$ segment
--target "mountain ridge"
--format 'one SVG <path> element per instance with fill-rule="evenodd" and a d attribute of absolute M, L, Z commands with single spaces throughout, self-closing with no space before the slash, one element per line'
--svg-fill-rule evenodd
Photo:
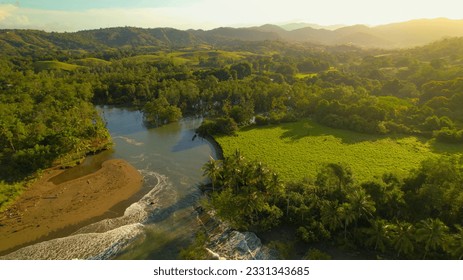
<path fill-rule="evenodd" d="M 189 47 L 202 44 L 227 44 L 233 41 L 280 41 L 308 43 L 330 46 L 341 45 L 352 45 L 365 48 L 381 48 L 385 49 L 410 48 L 427 44 L 448 37 L 463 37 L 463 20 L 454 20 L 443 18 L 436 19 L 420 19 L 371 27 L 364 25 L 345 26 L 332 30 L 307 26 L 292 30 L 287 30 L 280 26 L 270 24 L 254 27 L 235 28 L 229 27 L 222 27 L 209 30 L 181 30 L 166 27 L 160 28 L 115 27 L 81 31 L 70 33 L 47 32 L 35 30 L 8 29 L 0 30 L 0 50 L 10 50 L 22 46 L 37 46 L 43 48 L 47 48 L 55 46 L 65 49 L 76 49 L 93 50 L 105 47 L 111 48 L 130 47 Z"/>

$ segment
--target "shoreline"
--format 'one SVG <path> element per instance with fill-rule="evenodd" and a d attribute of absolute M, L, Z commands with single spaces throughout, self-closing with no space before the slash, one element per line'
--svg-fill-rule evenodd
<path fill-rule="evenodd" d="M 212 145 L 214 149 L 218 160 L 222 160 L 224 159 L 224 155 L 223 150 L 219 143 L 217 142 L 213 136 L 208 134 L 209 135 L 201 136 L 200 137 L 207 141 Z"/>
<path fill-rule="evenodd" d="M 104 161 L 101 168 L 90 174 L 57 184 L 53 183 L 53 179 L 63 173 L 65 170 L 49 170 L 39 179 L 35 182 L 12 204 L 0 216 L 0 256 L 5 255 L 18 249 L 35 243 L 69 235 L 82 226 L 110 216 L 121 215 L 120 211 L 124 202 L 128 201 L 141 190 L 143 179 L 140 173 L 126 161 L 118 159 Z"/>

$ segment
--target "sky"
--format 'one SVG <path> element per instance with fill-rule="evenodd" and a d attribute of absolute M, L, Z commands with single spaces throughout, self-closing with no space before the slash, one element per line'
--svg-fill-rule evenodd
<path fill-rule="evenodd" d="M 258 26 L 265 24 L 283 24 L 301 22 L 323 25 L 345 25 L 364 24 L 372 26 L 425 18 L 436 18 L 463 19 L 463 5 L 462 0 L 316 0 L 186 0 L 30 0 L 0 0 L 0 29 L 21 28 L 26 28 L 50 31 L 73 31 L 120 26 L 131 26 L 147 28 L 164 27 L 171 27 L 179 29 L 211 29 L 223 26 L 238 27 Z"/>

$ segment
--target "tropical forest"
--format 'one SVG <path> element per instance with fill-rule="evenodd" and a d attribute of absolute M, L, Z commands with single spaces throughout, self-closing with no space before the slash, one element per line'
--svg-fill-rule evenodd
<path fill-rule="evenodd" d="M 197 213 L 205 213 L 238 232 L 254 232 L 277 259 L 462 259 L 463 252 L 463 37 L 440 38 L 429 42 L 396 46 L 391 44 L 381 47 L 381 41 L 364 45 L 345 42 L 320 43 L 288 39 L 274 26 L 264 26 L 259 29 L 222 28 L 211 31 L 183 31 L 167 28 L 148 29 L 123 27 L 65 33 L 8 29 L 0 32 L 0 212 L 6 217 L 25 193 L 52 168 L 71 169 L 82 164 L 85 158 L 114 148 L 115 137 L 111 135 L 101 108 L 127 108 L 141 113 L 143 126 L 149 129 L 161 129 L 190 118 L 201 120 L 188 142 L 208 141 L 215 150 L 215 156 L 193 167 L 203 177 L 194 187 L 201 190 L 193 203 Z M 200 227 L 175 249 L 179 259 L 210 259 L 210 231 Z M 7 228 L 7 224 L 0 220 L 0 228 Z M 86 179 L 86 184 L 92 185 L 92 179 Z M 55 196 L 45 196 L 50 202 Z"/>

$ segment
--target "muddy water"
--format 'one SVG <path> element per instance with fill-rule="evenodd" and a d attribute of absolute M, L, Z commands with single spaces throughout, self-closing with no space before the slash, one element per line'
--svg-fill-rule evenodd
<path fill-rule="evenodd" d="M 121 108 L 109 107 L 98 107 L 105 120 L 115 144 L 112 150 L 88 158 L 83 164 L 64 173 L 54 179 L 57 184 L 92 172 L 99 168 L 104 160 L 112 158 L 122 158 L 137 168 L 144 177 L 144 184 L 140 193 L 131 199 L 130 203 L 126 203 L 123 209 L 114 209 L 119 215 L 86 226 L 66 237 L 51 240 L 23 248 L 11 254 L 6 258 L 58 259 L 176 259 L 181 248 L 189 244 L 199 225 L 194 207 L 201 195 L 196 185 L 203 181 L 201 167 L 210 157 L 216 157 L 213 147 L 209 142 L 195 137 L 194 129 L 201 124 L 201 119 L 195 118 L 185 119 L 178 123 L 171 124 L 158 128 L 147 128 L 143 122 L 142 112 Z"/>

